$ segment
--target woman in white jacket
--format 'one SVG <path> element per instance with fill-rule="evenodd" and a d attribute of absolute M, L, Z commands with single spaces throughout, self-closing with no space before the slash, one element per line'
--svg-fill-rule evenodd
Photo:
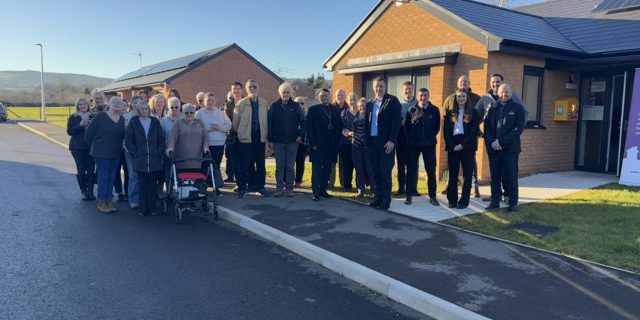
<path fill-rule="evenodd" d="M 216 106 L 216 98 L 214 94 L 209 92 L 204 95 L 205 108 L 200 109 L 196 113 L 196 118 L 202 120 L 208 133 L 209 149 L 212 159 L 214 162 L 214 177 L 216 185 L 216 193 L 221 196 L 221 192 L 219 189 L 223 184 L 220 170 L 220 166 L 224 152 L 224 147 L 227 135 L 231 128 L 231 122 L 230 120 L 224 111 Z M 207 163 L 205 168 L 202 169 L 205 170 L 209 167 Z"/>

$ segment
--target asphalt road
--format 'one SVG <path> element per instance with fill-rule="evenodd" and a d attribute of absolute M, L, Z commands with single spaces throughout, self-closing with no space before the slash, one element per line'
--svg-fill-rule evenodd
<path fill-rule="evenodd" d="M 0 319 L 368 319 L 401 319 L 420 318 L 419 314 L 359 287 L 355 284 L 319 267 L 223 223 L 212 223 L 200 217 L 185 217 L 185 225 L 175 226 L 172 217 L 139 217 L 122 204 L 118 213 L 106 215 L 96 212 L 95 202 L 81 202 L 75 179 L 75 167 L 68 151 L 13 124 L 0 122 Z"/>

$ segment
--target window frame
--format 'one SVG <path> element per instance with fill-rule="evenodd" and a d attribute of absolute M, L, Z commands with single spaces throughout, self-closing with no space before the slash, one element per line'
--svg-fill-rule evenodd
<path fill-rule="evenodd" d="M 527 105 L 529 113 L 529 119 L 526 124 L 525 128 L 543 128 L 541 119 L 542 115 L 543 102 L 544 92 L 544 68 L 540 67 L 529 66 L 525 65 L 523 71 L 521 99 L 525 104 L 525 99 L 524 95 L 526 86 L 525 87 L 525 82 L 526 76 L 538 77 L 538 93 L 536 111 L 535 113 L 536 119 L 534 120 L 531 119 L 532 113 L 531 106 Z"/>
<path fill-rule="evenodd" d="M 415 67 L 417 68 L 405 69 L 394 69 L 379 71 L 363 73 L 362 80 L 362 92 L 360 92 L 361 96 L 370 99 L 374 98 L 366 96 L 367 88 L 366 84 L 368 80 L 372 80 L 376 77 L 381 76 L 385 79 L 385 82 L 388 86 L 388 76 L 391 74 L 396 74 L 404 72 L 407 72 L 411 74 L 411 80 L 414 85 L 414 94 L 420 89 L 416 85 L 416 80 L 418 76 L 430 76 L 430 67 Z M 402 99 L 402 96 L 397 98 Z"/>

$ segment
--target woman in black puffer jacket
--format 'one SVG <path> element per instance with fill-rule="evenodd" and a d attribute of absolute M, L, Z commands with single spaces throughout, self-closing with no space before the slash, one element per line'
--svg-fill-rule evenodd
<path fill-rule="evenodd" d="M 157 193 L 157 177 L 163 169 L 162 160 L 165 145 L 164 138 L 164 133 L 158 119 L 154 117 L 150 117 L 150 109 L 148 103 L 143 101 L 139 101 L 133 106 L 135 115 L 130 121 L 125 132 L 125 146 L 133 158 L 133 169 L 138 174 L 139 182 L 139 193 L 140 199 L 138 215 L 143 216 L 148 214 L 157 215 L 156 207 Z"/>
<path fill-rule="evenodd" d="M 90 124 L 93 116 L 89 111 L 89 103 L 87 99 L 83 98 L 78 98 L 75 104 L 76 112 L 69 117 L 67 124 L 67 133 L 70 137 L 69 145 L 69 149 L 74 159 L 77 169 L 77 181 L 80 189 L 83 196 L 82 200 L 95 200 L 95 196 L 93 192 L 95 165 L 94 159 L 90 154 L 90 148 L 84 139 L 85 128 Z"/>

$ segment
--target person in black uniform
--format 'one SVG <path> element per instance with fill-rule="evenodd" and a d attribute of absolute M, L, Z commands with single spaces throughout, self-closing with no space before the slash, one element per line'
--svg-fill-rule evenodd
<path fill-rule="evenodd" d="M 307 136 L 309 143 L 309 157 L 312 164 L 312 181 L 313 201 L 319 201 L 321 197 L 329 198 L 331 197 L 327 192 L 328 183 L 332 165 L 336 163 L 339 146 L 342 134 L 342 122 L 340 116 L 340 110 L 331 106 L 329 98 L 330 94 L 327 89 L 321 89 L 318 95 L 320 104 L 310 107 L 307 116 Z"/>
<path fill-rule="evenodd" d="M 512 96 L 512 88 L 507 84 L 502 84 L 498 90 L 499 100 L 495 107 L 490 109 L 485 119 L 485 128 L 484 137 L 490 164 L 491 184 L 491 203 L 485 208 L 488 210 L 499 208 L 499 202 L 501 194 L 501 178 L 504 174 L 506 185 L 508 199 L 508 212 L 515 212 L 518 200 L 518 158 L 521 151 L 521 145 L 520 136 L 524 128 L 526 120 L 523 106 L 513 101 Z"/>
<path fill-rule="evenodd" d="M 404 126 L 407 148 L 407 190 L 405 204 L 409 205 L 412 204 L 412 197 L 417 191 L 419 157 L 422 154 L 425 169 L 428 179 L 428 186 L 429 202 L 435 206 L 440 206 L 436 198 L 436 152 L 437 136 L 440 130 L 440 113 L 438 108 L 429 102 L 429 91 L 425 87 L 418 90 L 418 103 L 408 108 Z"/>
<path fill-rule="evenodd" d="M 385 210 L 390 207 L 391 197 L 391 174 L 394 164 L 395 152 L 401 121 L 401 105 L 397 97 L 391 95 L 386 92 L 386 84 L 384 78 L 378 77 L 373 80 L 373 86 L 375 97 L 367 103 L 365 113 L 365 124 L 369 157 L 371 162 L 373 174 L 373 179 L 376 186 L 376 192 L 374 201 L 369 204 L 369 206 Z"/>
<path fill-rule="evenodd" d="M 443 132 L 445 143 L 445 149 L 448 153 L 449 183 L 447 196 L 449 204 L 449 208 L 463 209 L 468 207 L 470 198 L 472 179 L 474 169 L 475 153 L 477 149 L 477 145 L 480 117 L 478 112 L 471 103 L 468 92 L 464 90 L 456 90 L 456 100 L 453 106 L 446 114 L 444 118 L 444 127 Z M 456 184 L 460 166 L 462 166 L 463 174 L 463 184 L 461 197 L 458 199 L 457 185 Z"/>

